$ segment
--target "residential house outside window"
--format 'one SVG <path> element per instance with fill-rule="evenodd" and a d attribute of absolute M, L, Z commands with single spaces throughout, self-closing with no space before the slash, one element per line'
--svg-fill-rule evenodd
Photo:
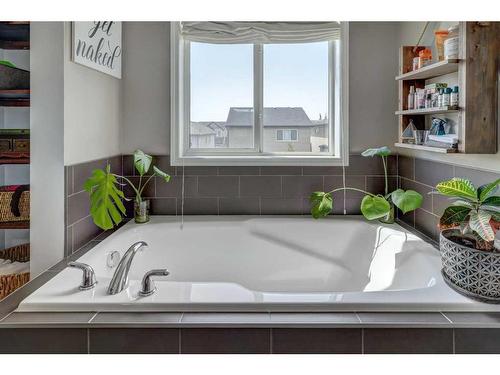
<path fill-rule="evenodd" d="M 347 97 L 346 93 L 347 61 L 347 25 L 338 23 L 254 22 L 183 22 L 171 24 L 172 84 L 171 158 L 174 165 L 340 165 L 347 162 Z"/>

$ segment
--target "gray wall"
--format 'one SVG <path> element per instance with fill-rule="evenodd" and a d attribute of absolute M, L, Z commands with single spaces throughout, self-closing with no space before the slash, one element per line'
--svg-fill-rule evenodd
<path fill-rule="evenodd" d="M 30 232 L 31 254 L 30 266 L 32 277 L 37 275 L 63 258 L 64 240 L 64 77 L 64 26 L 62 22 L 32 22 L 31 27 L 31 60 L 30 64 L 31 78 L 31 114 L 30 118 L 31 132 L 31 228 Z"/>
<path fill-rule="evenodd" d="M 122 84 L 123 106 L 122 153 L 131 153 L 138 147 L 154 154 L 169 154 L 170 99 L 169 94 L 169 22 L 126 22 L 124 26 L 124 51 L 123 62 L 124 76 Z M 397 71 L 398 24 L 382 22 L 352 22 L 350 26 L 350 88 L 350 152 L 359 152 L 368 147 L 394 144 L 397 136 L 397 120 L 394 114 L 397 103 L 397 88 L 394 78 Z"/>

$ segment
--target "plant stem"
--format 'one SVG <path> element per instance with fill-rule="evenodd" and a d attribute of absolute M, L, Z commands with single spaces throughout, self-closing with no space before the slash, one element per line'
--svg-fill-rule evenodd
<path fill-rule="evenodd" d="M 388 183 L 387 166 L 387 158 L 386 156 L 382 156 L 382 160 L 384 169 L 385 183 L 385 197 L 387 197 L 388 193 Z"/>
<path fill-rule="evenodd" d="M 337 191 L 344 190 L 351 190 L 361 192 L 365 194 L 369 195 L 373 197 L 377 196 L 376 195 L 369 192 L 365 191 L 364 190 L 350 187 L 342 187 L 330 191 L 327 193 L 333 193 Z"/>
<path fill-rule="evenodd" d="M 140 199 L 141 194 L 131 181 L 125 177 L 120 175 L 114 174 L 112 174 L 114 177 L 121 178 L 127 182 L 132 188 L 134 191 L 136 195 L 136 201 L 137 199 L 139 203 L 141 199 L 141 197 Z"/>
<path fill-rule="evenodd" d="M 147 185 L 151 179 L 152 178 L 156 175 L 155 174 L 154 172 L 146 181 L 143 185 L 141 189 L 140 187 L 139 193 L 141 196 L 144 189 Z"/>

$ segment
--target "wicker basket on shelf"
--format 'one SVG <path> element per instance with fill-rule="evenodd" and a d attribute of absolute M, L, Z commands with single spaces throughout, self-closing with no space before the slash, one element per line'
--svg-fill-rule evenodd
<path fill-rule="evenodd" d="M 30 277 L 30 272 L 23 272 L 21 273 L 16 273 L 4 275 L 0 275 L 0 300 L 4 298 L 11 293 L 29 281 Z M 0 250 L 0 261 L 5 261 L 25 263 L 30 261 L 30 244 L 28 243 L 19 245 Z"/>
<path fill-rule="evenodd" d="M 29 185 L 10 185 L 6 186 L 0 187 L 0 222 L 28 221 L 30 217 L 29 209 L 30 207 L 30 198 Z"/>
<path fill-rule="evenodd" d="M 25 284 L 30 280 L 30 275 L 29 271 L 24 273 L 5 275 L 0 276 L 0 300 L 4 298 L 11 293 Z"/>

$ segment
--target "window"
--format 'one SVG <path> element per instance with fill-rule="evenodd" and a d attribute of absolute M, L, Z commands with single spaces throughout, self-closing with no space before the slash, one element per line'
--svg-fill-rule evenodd
<path fill-rule="evenodd" d="M 276 139 L 277 141 L 288 142 L 292 141 L 294 142 L 298 141 L 298 131 L 295 129 L 281 129 L 276 131 Z"/>
<path fill-rule="evenodd" d="M 347 164 L 347 98 L 345 85 L 347 74 L 347 25 L 341 24 L 340 38 L 324 40 L 288 40 L 284 43 L 280 42 L 264 43 L 235 40 L 228 43 L 220 43 L 213 39 L 200 41 L 196 38 L 185 37 L 181 32 L 179 23 L 172 23 L 171 36 L 171 83 L 172 87 L 171 158 L 173 165 L 334 165 Z"/>

